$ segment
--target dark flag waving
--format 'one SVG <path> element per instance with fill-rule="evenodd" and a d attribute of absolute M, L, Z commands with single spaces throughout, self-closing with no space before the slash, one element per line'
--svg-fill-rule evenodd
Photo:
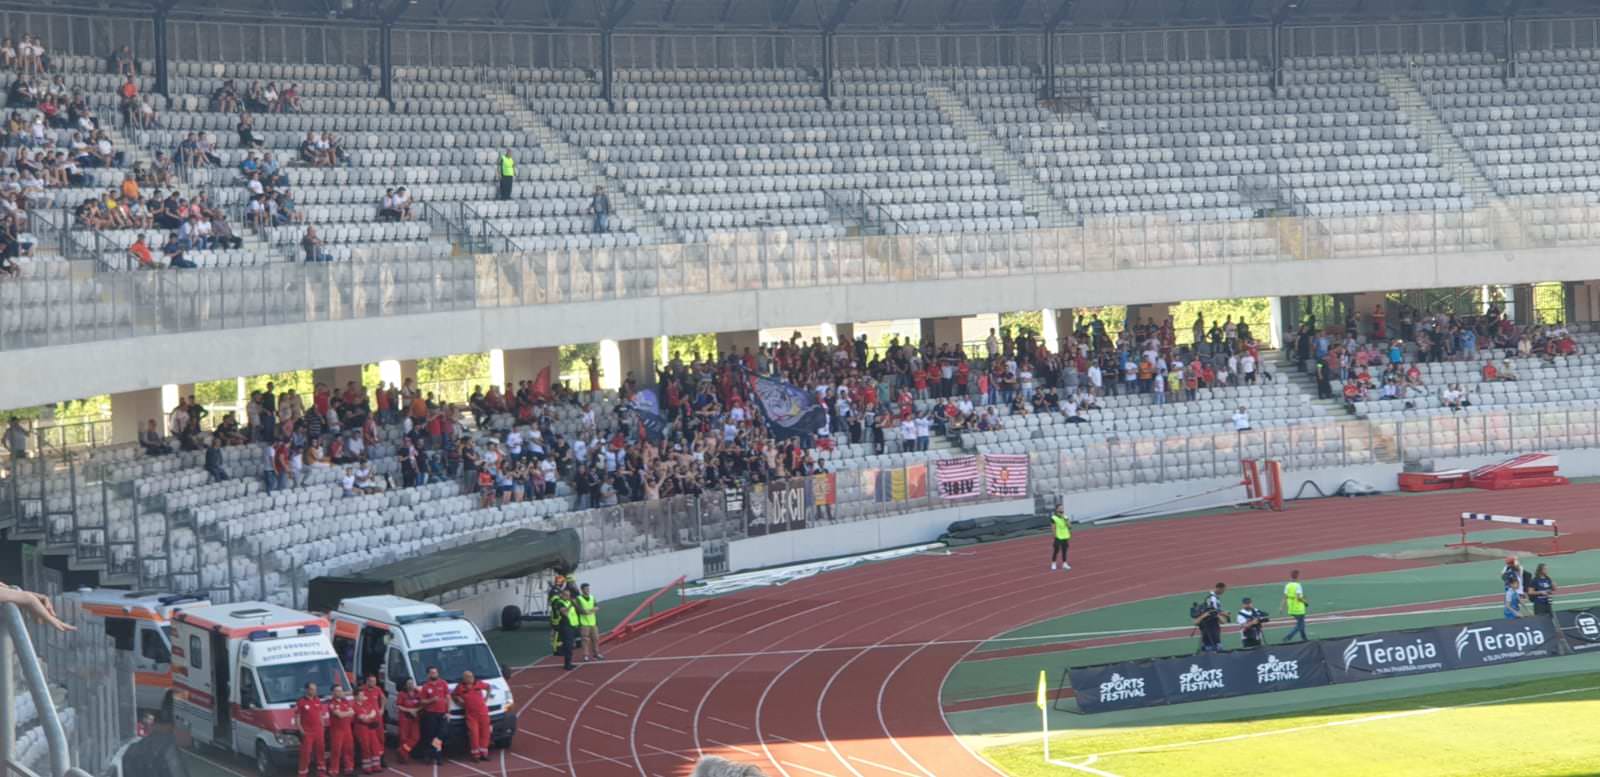
<path fill-rule="evenodd" d="M 756 399 L 765 415 L 770 432 L 776 438 L 814 435 L 827 424 L 827 410 L 806 390 L 771 378 L 758 376 L 754 380 L 754 391 Z"/>
<path fill-rule="evenodd" d="M 640 439 L 659 440 L 664 436 L 666 424 L 665 419 L 661 411 L 660 403 L 654 389 L 645 389 L 634 393 L 633 404 L 640 427 Z"/>

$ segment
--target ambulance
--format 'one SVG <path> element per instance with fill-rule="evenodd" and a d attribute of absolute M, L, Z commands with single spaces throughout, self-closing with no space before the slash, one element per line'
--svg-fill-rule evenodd
<path fill-rule="evenodd" d="M 346 671 L 358 687 L 370 673 L 379 675 L 386 694 L 386 719 L 388 727 L 398 733 L 394 698 L 406 679 L 414 679 L 419 686 L 426 681 L 428 667 L 437 667 L 441 677 L 453 687 L 466 670 L 491 687 L 487 701 L 491 718 L 491 746 L 509 747 L 517 727 L 513 695 L 504 673 L 478 627 L 459 611 L 445 610 L 436 605 L 391 595 L 377 595 L 343 599 L 329 617 L 333 624 L 333 645 Z M 452 700 L 447 723 L 447 738 L 460 742 L 465 735 L 465 720 L 461 708 Z"/>
<path fill-rule="evenodd" d="M 203 596 L 154 592 L 83 588 L 70 595 L 78 599 L 82 611 L 103 623 L 104 633 L 112 639 L 116 649 L 131 653 L 136 687 L 136 704 L 141 709 L 165 711 L 169 709 L 171 685 L 171 618 L 179 610 L 206 606 L 211 603 Z"/>
<path fill-rule="evenodd" d="M 328 619 L 262 602 L 244 602 L 181 610 L 173 617 L 172 656 L 174 725 L 181 738 L 186 733 L 194 742 L 252 757 L 261 776 L 296 767 L 300 740 L 292 708 L 308 682 L 316 682 L 320 695 L 327 698 L 336 684 L 350 688 L 331 644 Z"/>

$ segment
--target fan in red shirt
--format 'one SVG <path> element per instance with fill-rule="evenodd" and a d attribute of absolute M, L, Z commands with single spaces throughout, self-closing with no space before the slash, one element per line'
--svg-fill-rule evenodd
<path fill-rule="evenodd" d="M 366 707 L 358 707 L 358 717 L 363 725 L 361 733 L 363 738 L 360 743 L 363 754 L 363 768 L 368 773 L 376 773 L 383 769 L 384 736 L 383 715 L 385 695 L 378 682 L 378 675 L 370 674 L 365 677 L 365 683 L 359 692 L 359 702 Z"/>
<path fill-rule="evenodd" d="M 443 741 L 445 734 L 445 723 L 449 708 L 450 698 L 449 684 L 439 677 L 438 668 L 429 666 L 427 670 L 427 679 L 418 692 L 421 705 L 419 741 L 416 751 L 422 754 L 422 758 L 431 758 L 435 764 L 443 764 Z"/>
<path fill-rule="evenodd" d="M 452 696 L 462 708 L 464 714 L 471 759 L 488 762 L 491 724 L 488 708 L 489 685 L 477 679 L 471 671 L 465 671 Z"/>
<path fill-rule="evenodd" d="M 397 694 L 396 701 L 396 714 L 398 725 L 397 747 L 401 761 L 407 760 L 418 739 L 420 731 L 420 718 L 422 703 L 419 692 L 413 679 L 407 678 Z"/>
<path fill-rule="evenodd" d="M 328 773 L 340 775 L 353 772 L 355 767 L 354 740 L 354 721 L 356 714 L 356 707 L 350 698 L 346 696 L 343 684 L 334 687 L 333 696 L 328 705 L 330 719 L 329 730 L 330 749 L 328 763 Z"/>

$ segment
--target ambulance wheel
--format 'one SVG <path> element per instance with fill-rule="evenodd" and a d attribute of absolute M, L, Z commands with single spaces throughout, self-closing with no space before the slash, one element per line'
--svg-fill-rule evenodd
<path fill-rule="evenodd" d="M 265 745 L 259 742 L 256 745 L 254 758 L 256 773 L 262 777 L 271 777 L 276 773 Z"/>
<path fill-rule="evenodd" d="M 502 629 L 508 631 L 513 631 L 518 629 L 522 622 L 522 611 L 516 605 L 507 605 L 502 609 L 501 616 L 501 621 Z"/>

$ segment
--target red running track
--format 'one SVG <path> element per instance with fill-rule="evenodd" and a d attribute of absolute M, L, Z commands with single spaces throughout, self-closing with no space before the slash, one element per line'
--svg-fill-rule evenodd
<path fill-rule="evenodd" d="M 686 775 L 702 754 L 756 764 L 774 777 L 945 777 L 996 773 L 949 732 L 940 703 L 940 685 L 952 668 L 987 639 L 1027 624 L 1095 607 L 1206 589 L 1220 578 L 1232 584 L 1259 584 L 1283 579 L 1283 567 L 1234 567 L 1271 558 L 1449 534 L 1461 510 L 1515 513 L 1536 508 L 1544 516 L 1596 527 L 1584 508 L 1600 497 L 1600 486 L 1573 486 L 1529 492 L 1457 492 L 1432 496 L 1296 501 L 1286 513 L 1238 513 L 1092 528 L 1078 532 L 1071 573 L 1049 571 L 1047 538 L 1029 538 L 851 568 L 780 586 L 726 595 L 680 620 L 613 648 L 605 661 L 565 673 L 545 662 L 514 675 L 521 729 L 513 748 L 480 765 L 452 762 L 437 770 L 400 766 L 401 773 L 447 777 L 490 775 L 597 777 L 662 777 Z M 1396 562 L 1356 558 L 1317 568 L 1337 575 L 1396 568 Z"/>

